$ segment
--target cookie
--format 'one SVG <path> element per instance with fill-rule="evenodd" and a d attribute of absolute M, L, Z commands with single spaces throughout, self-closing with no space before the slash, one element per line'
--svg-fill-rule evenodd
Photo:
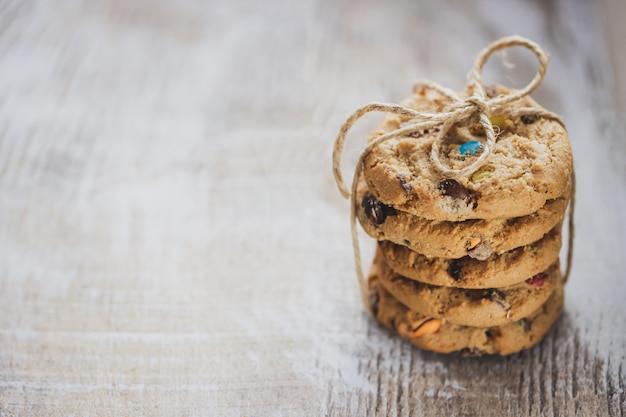
<path fill-rule="evenodd" d="M 380 252 L 390 267 L 400 275 L 428 284 L 447 287 L 454 287 L 470 289 L 481 288 L 500 288 L 520 283 L 530 277 L 540 273 L 545 270 L 558 259 L 561 246 L 561 228 L 560 224 L 538 241 L 532 243 L 501 254 L 493 254 L 483 261 L 477 260 L 467 256 L 457 259 L 427 257 L 417 253 L 404 246 L 388 241 L 380 241 L 378 244 Z"/>
<path fill-rule="evenodd" d="M 573 170 L 571 145 L 565 128 L 555 120 L 532 115 L 510 116 L 495 114 L 489 116 L 498 134 L 494 150 L 480 169 L 468 177 L 445 179 L 433 165 L 430 155 L 433 142 L 438 132 L 434 129 L 413 132 L 407 136 L 388 140 L 375 147 L 365 158 L 363 172 L 371 193 L 382 203 L 422 218 L 444 221 L 457 221 L 471 219 L 497 219 L 526 216 L 542 208 L 547 201 L 557 199 L 565 193 Z M 463 168 L 480 155 L 481 142 L 485 140 L 483 128 L 475 120 L 467 122 L 467 126 L 455 126 L 449 132 L 440 149 L 442 162 L 453 169 Z M 416 90 L 402 105 L 419 111 L 440 112 L 452 101 L 440 93 L 424 86 Z M 385 118 L 373 134 L 371 140 L 400 127 L 410 120 L 406 117 L 394 115 Z M 523 107 L 541 108 L 531 98 L 526 97 L 509 105 L 511 111 Z M 488 90 L 494 95 L 510 93 L 506 88 L 498 86 Z"/>
<path fill-rule="evenodd" d="M 543 338 L 562 311 L 564 302 L 564 286 L 560 282 L 550 297 L 537 311 L 518 321 L 499 326 L 485 328 L 457 325 L 413 312 L 393 297 L 380 283 L 374 267 L 369 278 L 371 309 L 377 320 L 419 348 L 442 353 L 449 353 L 457 351 L 464 355 L 475 356 L 486 354 L 509 355 L 534 346 Z"/>
<path fill-rule="evenodd" d="M 374 262 L 378 262 L 378 275 L 381 285 L 400 302 L 414 312 L 439 319 L 444 323 L 449 322 L 454 324 L 479 327 L 488 327 L 501 325 L 520 320 L 539 308 L 548 298 L 554 290 L 558 282 L 561 278 L 557 262 L 544 271 L 516 285 L 497 289 L 492 288 L 480 289 L 463 289 L 428 285 L 402 276 L 391 269 L 380 255 Z"/>
<path fill-rule="evenodd" d="M 548 201 L 534 213 L 520 217 L 485 220 L 467 220 L 462 222 L 440 221 L 428 220 L 396 209 L 381 203 L 370 191 L 362 180 L 357 191 L 356 215 L 366 233 L 377 240 L 386 240 L 409 247 L 413 251 L 430 257 L 459 258 L 466 256 L 485 259 L 493 253 L 502 253 L 535 242 L 560 223 L 565 214 L 571 192 L 571 182 L 567 187 L 563 196 Z"/>

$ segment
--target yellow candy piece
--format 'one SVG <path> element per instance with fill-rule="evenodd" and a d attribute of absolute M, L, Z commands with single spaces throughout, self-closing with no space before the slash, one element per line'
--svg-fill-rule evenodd
<path fill-rule="evenodd" d="M 482 242 L 482 238 L 478 235 L 474 235 L 470 237 L 467 248 L 469 250 L 473 249 L 477 246 Z"/>
<path fill-rule="evenodd" d="M 427 334 L 430 334 L 438 332 L 441 326 L 441 321 L 433 318 L 427 318 L 422 321 L 412 333 L 411 336 L 413 338 L 418 338 Z"/>
<path fill-rule="evenodd" d="M 497 126 L 500 130 L 503 130 L 508 119 L 506 115 L 489 115 L 489 119 L 491 122 L 493 126 Z"/>
<path fill-rule="evenodd" d="M 486 170 L 484 171 L 479 171 L 473 174 L 471 178 L 472 182 L 478 182 L 489 177 L 491 175 L 491 171 Z"/>

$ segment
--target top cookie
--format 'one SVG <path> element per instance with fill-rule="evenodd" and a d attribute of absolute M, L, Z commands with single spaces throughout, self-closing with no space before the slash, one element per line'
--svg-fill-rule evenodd
<path fill-rule="evenodd" d="M 489 219 L 525 216 L 536 211 L 549 200 L 561 196 L 566 190 L 573 168 L 571 146 L 566 130 L 557 121 L 532 115 L 510 117 L 503 114 L 489 115 L 496 132 L 500 132 L 493 152 L 480 169 L 468 177 L 453 179 L 445 179 L 433 165 L 430 156 L 432 144 L 438 132 L 437 128 L 414 132 L 407 136 L 388 140 L 375 147 L 365 159 L 363 174 L 370 190 L 381 202 L 417 216 L 433 220 L 457 221 L 469 219 Z M 480 155 L 485 138 L 482 128 L 476 121 L 469 121 L 466 125 L 453 127 L 441 145 L 441 162 L 453 169 L 464 167 Z M 419 111 L 440 112 L 451 100 L 433 90 L 422 87 L 401 104 Z M 386 117 L 373 134 L 371 140 L 395 129 L 410 121 L 407 117 L 394 115 Z M 531 99 L 526 97 L 510 105 L 512 108 L 529 107 L 541 108 Z M 505 87 L 486 88 L 491 97 L 509 92 Z"/>

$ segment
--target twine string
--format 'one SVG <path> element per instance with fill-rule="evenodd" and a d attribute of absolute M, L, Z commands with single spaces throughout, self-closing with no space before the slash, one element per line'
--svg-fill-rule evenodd
<path fill-rule="evenodd" d="M 457 93 L 430 80 L 417 81 L 413 86 L 414 93 L 424 87 L 435 91 L 451 100 L 451 104 L 447 105 L 441 112 L 429 112 L 417 111 L 398 104 L 380 103 L 371 103 L 357 109 L 342 125 L 336 138 L 332 157 L 334 178 L 341 194 L 346 198 L 351 198 L 351 228 L 356 270 L 364 305 L 369 309 L 367 285 L 362 269 L 356 222 L 357 203 L 356 198 L 357 186 L 364 167 L 364 162 L 372 149 L 384 142 L 394 138 L 401 137 L 418 130 L 440 126 L 432 145 L 430 157 L 434 165 L 444 178 L 457 178 L 469 176 L 478 170 L 485 162 L 494 150 L 497 139 L 497 134 L 489 118 L 489 114 L 503 113 L 511 117 L 518 117 L 522 115 L 533 115 L 553 119 L 564 127 L 563 121 L 555 114 L 544 109 L 527 107 L 512 109 L 507 106 L 530 94 L 540 85 L 545 75 L 549 61 L 548 56 L 539 45 L 527 39 L 517 36 L 502 38 L 483 49 L 478 55 L 468 76 L 468 85 L 471 95 L 462 99 Z M 538 59 L 538 70 L 534 77 L 525 87 L 487 100 L 482 81 L 482 69 L 494 52 L 516 46 L 528 48 Z M 394 114 L 410 119 L 404 125 L 371 141 L 361 153 L 355 167 L 350 191 L 346 186 L 341 170 L 341 159 L 347 135 L 354 124 L 365 115 L 374 111 Z M 440 158 L 440 150 L 449 132 L 454 126 L 472 118 L 476 119 L 485 132 L 485 138 L 480 155 L 468 165 L 458 169 L 453 169 L 444 165 Z M 569 231 L 567 265 L 563 276 L 565 282 L 569 275 L 572 256 L 573 231 L 574 186 L 569 209 Z"/>

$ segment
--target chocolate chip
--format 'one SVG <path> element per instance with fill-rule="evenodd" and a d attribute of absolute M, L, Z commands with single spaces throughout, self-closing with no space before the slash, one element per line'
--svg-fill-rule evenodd
<path fill-rule="evenodd" d="M 524 114 L 526 115 L 522 115 L 520 119 L 525 124 L 531 124 L 538 120 L 538 116 L 534 114 Z"/>
<path fill-rule="evenodd" d="M 369 221 L 375 225 L 379 225 L 383 223 L 388 216 L 395 215 L 396 211 L 393 207 L 386 205 L 382 203 L 378 200 L 371 194 L 366 194 L 363 198 L 361 204 Z"/>
<path fill-rule="evenodd" d="M 460 352 L 461 356 L 466 357 L 473 357 L 480 356 L 486 353 L 486 352 L 474 347 L 471 348 L 463 348 Z"/>
<path fill-rule="evenodd" d="M 403 188 L 407 196 L 408 196 L 412 193 L 412 188 L 410 184 L 406 181 L 406 178 L 404 174 L 397 174 L 396 177 L 400 182 L 401 187 Z"/>
<path fill-rule="evenodd" d="M 461 257 L 461 259 L 455 259 L 451 261 L 447 270 L 448 274 L 456 281 L 460 281 L 463 277 L 463 266 L 464 262 Z"/>
<path fill-rule="evenodd" d="M 469 192 L 462 184 L 457 181 L 453 179 L 447 179 L 442 181 L 438 185 L 438 189 L 442 191 L 443 195 L 451 197 L 455 199 L 463 200 L 467 203 L 469 203 L 471 199 Z"/>
<path fill-rule="evenodd" d="M 500 337 L 502 336 L 501 330 L 500 329 L 496 327 L 494 327 L 487 329 L 485 332 L 486 337 L 490 339 Z"/>
<path fill-rule="evenodd" d="M 498 290 L 492 290 L 490 293 L 489 298 L 503 309 L 507 311 L 511 309 L 511 305 L 505 300 L 505 294 Z"/>

